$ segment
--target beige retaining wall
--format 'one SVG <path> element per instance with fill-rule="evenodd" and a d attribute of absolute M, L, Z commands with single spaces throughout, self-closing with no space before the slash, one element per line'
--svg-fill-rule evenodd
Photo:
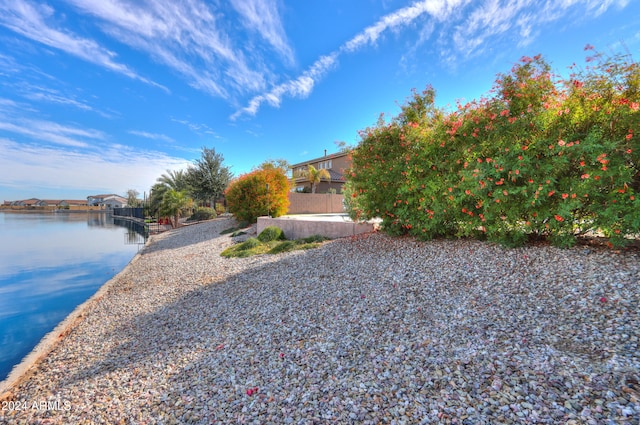
<path fill-rule="evenodd" d="M 292 240 L 318 235 L 333 239 L 374 231 L 378 225 L 372 222 L 356 223 L 350 220 L 345 215 L 345 219 L 335 219 L 328 220 L 320 216 L 296 217 L 283 216 L 278 218 L 264 217 L 258 217 L 257 222 L 257 234 L 261 233 L 263 229 L 269 226 L 274 226 L 282 229 L 286 238 Z"/>
<path fill-rule="evenodd" d="M 289 196 L 290 205 L 288 210 L 288 214 L 309 214 L 340 213 L 344 212 L 343 205 L 343 200 L 344 198 L 342 194 L 334 194 L 324 193 L 320 194 L 302 193 L 290 193 Z"/>

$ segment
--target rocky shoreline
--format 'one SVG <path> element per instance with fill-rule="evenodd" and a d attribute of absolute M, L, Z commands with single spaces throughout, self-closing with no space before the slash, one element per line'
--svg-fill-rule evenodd
<path fill-rule="evenodd" d="M 165 423 L 253 423 L 257 424 L 314 423 L 443 423 L 476 424 L 513 423 L 637 424 L 640 420 L 640 254 L 636 251 L 617 252 L 596 247 L 562 250 L 544 245 L 508 250 L 489 244 L 469 240 L 421 242 L 374 233 L 327 242 L 320 249 L 239 259 L 218 255 L 235 240 L 219 233 L 234 224 L 231 219 L 219 219 L 155 235 L 136 260 L 105 286 L 100 294 L 85 305 L 80 318 L 20 382 L 0 397 L 0 424 Z"/>

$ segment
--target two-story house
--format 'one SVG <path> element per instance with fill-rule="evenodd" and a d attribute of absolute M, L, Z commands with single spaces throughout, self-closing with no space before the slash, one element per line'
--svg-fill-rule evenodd
<path fill-rule="evenodd" d="M 326 193 L 333 188 L 338 193 L 342 193 L 342 188 L 345 182 L 344 173 L 350 168 L 351 164 L 349 156 L 349 152 L 340 152 L 327 155 L 325 149 L 325 156 L 292 165 L 293 177 L 294 182 L 293 187 L 294 191 L 301 192 L 306 188 L 310 189 L 311 183 L 307 175 L 308 167 L 310 165 L 319 170 L 324 169 L 328 171 L 331 179 L 323 179 L 316 187 L 316 193 Z"/>

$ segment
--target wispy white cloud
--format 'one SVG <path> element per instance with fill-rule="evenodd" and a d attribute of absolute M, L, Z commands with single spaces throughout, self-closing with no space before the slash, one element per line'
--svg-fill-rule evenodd
<path fill-rule="evenodd" d="M 427 13 L 440 21 L 451 12 L 454 8 L 458 7 L 466 1 L 460 0 L 423 0 L 384 16 L 374 24 L 368 27 L 343 45 L 341 49 L 347 52 L 353 52 L 370 44 L 374 44 L 382 34 L 390 30 L 397 31 L 403 27 L 412 24 L 415 20 Z"/>
<path fill-rule="evenodd" d="M 313 65 L 297 78 L 283 83 L 276 86 L 267 92 L 252 98 L 247 106 L 235 112 L 231 117 L 233 121 L 241 116 L 247 114 L 252 116 L 256 114 L 263 103 L 266 102 L 274 107 L 278 107 L 284 96 L 299 98 L 305 98 L 311 93 L 316 82 L 322 78 L 337 62 L 339 54 L 335 52 L 317 60 Z"/>
<path fill-rule="evenodd" d="M 46 21 L 52 20 L 55 12 L 52 7 L 42 4 L 34 4 L 25 0 L 0 0 L 0 24 L 23 36 L 53 48 L 60 50 L 77 57 L 133 79 L 162 88 L 162 86 L 139 75 L 126 65 L 115 60 L 117 54 L 101 46 L 93 40 L 81 37 L 71 32 L 56 28 Z"/>
<path fill-rule="evenodd" d="M 447 47 L 453 50 L 456 58 L 476 57 L 483 54 L 497 40 L 507 37 L 521 47 L 531 43 L 548 24 L 561 21 L 569 22 L 596 17 L 613 7 L 618 8 L 624 8 L 630 2 L 626 0 L 547 0 L 543 2 L 532 0 L 487 0 L 478 5 L 472 4 L 468 16 L 456 24 L 451 35 L 451 42 L 446 43 Z"/>
<path fill-rule="evenodd" d="M 262 37 L 280 54 L 292 65 L 294 62 L 294 54 L 288 42 L 280 17 L 278 9 L 278 3 L 274 0 L 232 0 L 231 3 L 233 7 L 242 17 L 243 24 L 247 30 L 256 32 Z"/>
<path fill-rule="evenodd" d="M 214 9 L 214 5 L 197 0 L 183 1 L 178 2 L 171 0 L 148 1 L 110 0 L 66 0 L 83 12 L 99 18 L 104 32 L 122 43 L 146 53 L 156 61 L 169 67 L 184 77 L 195 88 L 217 97 L 228 98 L 234 93 L 254 92 L 265 88 L 265 70 L 256 68 L 257 64 L 248 61 L 243 50 L 234 44 L 234 38 L 227 28 L 220 12 Z M 267 39 L 276 44 L 276 48 L 286 54 L 286 48 L 276 12 L 267 4 L 263 7 L 256 3 L 257 11 L 271 13 L 258 22 Z M 250 19 L 251 7 L 243 7 L 245 19 Z"/>
<path fill-rule="evenodd" d="M 354 53 L 377 43 L 388 32 L 397 33 L 406 28 L 411 28 L 417 35 L 417 39 L 401 59 L 401 64 L 406 65 L 409 56 L 416 54 L 420 46 L 427 42 L 435 33 L 438 38 L 437 57 L 447 65 L 481 55 L 497 38 L 508 37 L 520 45 L 526 45 L 536 38 L 545 25 L 575 15 L 585 17 L 598 16 L 613 7 L 624 8 L 631 0 L 546 0 L 542 2 L 534 0 L 421 0 L 386 15 L 348 40 L 335 51 L 317 60 L 312 67 L 298 77 L 276 85 L 269 90 L 251 98 L 246 106 L 238 110 L 231 117 L 232 121 L 243 115 L 255 116 L 264 102 L 278 108 L 284 97 L 297 98 L 306 98 L 317 83 L 338 60 L 341 55 Z"/>
<path fill-rule="evenodd" d="M 175 140 L 164 134 L 152 133 L 144 131 L 133 130 L 129 130 L 128 133 L 132 135 L 142 137 L 147 139 L 158 140 L 167 142 L 171 143 Z"/>
<path fill-rule="evenodd" d="M 243 115 L 255 116 L 261 105 L 265 102 L 274 107 L 278 107 L 284 97 L 303 98 L 308 97 L 315 85 L 330 69 L 336 65 L 341 54 L 352 53 L 370 44 L 375 43 L 382 34 L 389 30 L 396 30 L 413 22 L 419 17 L 427 13 L 431 13 L 439 18 L 448 13 L 457 4 L 464 0 L 449 0 L 444 2 L 437 0 L 426 0 L 398 10 L 383 17 L 373 25 L 367 28 L 348 41 L 335 51 L 318 59 L 312 66 L 296 78 L 277 85 L 266 92 L 251 98 L 246 107 L 240 109 L 230 116 L 233 121 Z"/>
<path fill-rule="evenodd" d="M 52 143 L 58 145 L 73 147 L 88 147 L 92 141 L 101 141 L 105 139 L 105 135 L 98 130 L 86 129 L 70 126 L 63 125 L 49 121 L 23 118 L 15 119 L 0 114 L 0 130 L 18 135 L 25 136 L 33 140 Z"/>
<path fill-rule="evenodd" d="M 98 130 L 72 125 L 66 125 L 44 119 L 36 119 L 31 117 L 40 113 L 30 105 L 5 98 L 0 98 L 0 130 L 6 133 L 25 137 L 40 143 L 48 142 L 57 145 L 79 148 L 88 147 L 96 143 L 101 143 L 107 139 L 106 135 L 102 132 Z"/>
<path fill-rule="evenodd" d="M 121 145 L 105 145 L 101 149 L 67 150 L 52 146 L 46 146 L 36 143 L 20 143 L 4 138 L 0 138 L 0 167 L 3 171 L 0 175 L 0 187 L 19 189 L 26 194 L 47 190 L 53 190 L 59 194 L 69 191 L 99 192 L 103 191 L 121 193 L 125 193 L 127 189 L 133 188 L 141 193 L 153 185 L 156 178 L 168 169 L 185 169 L 189 162 L 181 158 L 174 158 L 159 152 L 135 149 Z"/>
<path fill-rule="evenodd" d="M 86 103 L 73 98 L 67 97 L 61 94 L 56 90 L 44 87 L 39 87 L 31 86 L 27 92 L 23 93 L 24 97 L 31 100 L 70 106 L 83 110 L 92 111 L 95 109 Z"/>
<path fill-rule="evenodd" d="M 210 127 L 206 124 L 202 123 L 195 123 L 188 120 L 184 119 L 171 118 L 171 121 L 178 123 L 187 127 L 191 131 L 198 134 L 205 134 L 213 136 L 217 138 L 219 137 L 217 133 Z"/>

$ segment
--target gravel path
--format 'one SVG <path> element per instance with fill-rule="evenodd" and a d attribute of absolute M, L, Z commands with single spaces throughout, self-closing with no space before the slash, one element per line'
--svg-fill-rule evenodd
<path fill-rule="evenodd" d="M 460 424 L 638 424 L 640 420 L 640 253 L 581 247 L 565 250 L 544 246 L 507 250 L 488 244 L 468 240 L 424 242 L 375 234 L 329 241 L 319 249 L 243 259 L 224 259 L 218 254 L 235 241 L 219 232 L 233 224 L 229 219 L 220 219 L 156 235 L 139 260 L 113 279 L 104 295 L 88 305 L 83 318 L 23 382 L 3 396 L 0 423 L 24 424 L 144 423 L 367 424 L 455 423 Z"/>

